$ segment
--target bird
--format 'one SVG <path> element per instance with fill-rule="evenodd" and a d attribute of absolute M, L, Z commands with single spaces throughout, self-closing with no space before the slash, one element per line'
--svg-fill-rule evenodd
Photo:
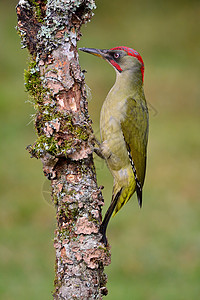
<path fill-rule="evenodd" d="M 109 92 L 102 106 L 100 116 L 100 130 L 101 140 L 97 154 L 104 158 L 113 177 L 113 189 L 111 202 L 100 227 L 100 232 L 102 235 L 102 242 L 107 246 L 107 241 L 106 232 L 108 224 L 112 215 L 114 216 L 129 200 L 136 191 L 137 198 L 140 208 L 142 207 L 142 191 L 144 183 L 146 168 L 147 150 L 149 126 L 149 118 L 148 109 L 143 87 L 144 83 L 144 63 L 140 54 L 135 50 L 131 48 L 123 46 L 119 46 L 111 49 L 81 48 L 78 49 L 82 51 L 104 59 L 116 70 L 116 80 L 113 86 Z"/>

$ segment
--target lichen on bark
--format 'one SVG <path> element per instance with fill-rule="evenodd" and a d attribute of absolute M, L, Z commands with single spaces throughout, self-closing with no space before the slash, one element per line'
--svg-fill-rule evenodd
<path fill-rule="evenodd" d="M 91 123 L 88 113 L 86 94 L 84 82 L 84 77 L 79 65 L 77 49 L 77 41 L 81 38 L 80 26 L 90 20 L 95 4 L 93 0 L 49 0 L 45 1 L 39 0 L 30 1 L 20 0 L 17 6 L 18 25 L 17 29 L 21 37 L 22 47 L 27 47 L 31 57 L 31 61 L 28 69 L 25 73 L 25 86 L 31 97 L 36 111 L 35 124 L 37 139 L 33 144 L 27 147 L 32 156 L 42 160 L 44 175 L 51 181 L 52 195 L 52 200 L 56 208 L 57 224 L 55 232 L 54 245 L 56 252 L 56 260 L 54 290 L 53 295 L 55 299 L 100 299 L 107 294 L 106 283 L 107 279 L 103 268 L 110 263 L 110 252 L 102 245 L 99 230 L 101 219 L 101 209 L 103 202 L 101 190 L 97 185 L 92 153 L 88 139 L 92 132 Z"/>

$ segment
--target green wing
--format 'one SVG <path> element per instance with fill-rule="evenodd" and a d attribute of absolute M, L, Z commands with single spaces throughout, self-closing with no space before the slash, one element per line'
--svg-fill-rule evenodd
<path fill-rule="evenodd" d="M 121 126 L 129 154 L 134 164 L 138 180 L 142 188 L 144 182 L 146 167 L 146 162 L 148 134 L 149 121 L 148 114 L 148 110 L 145 98 L 143 93 L 142 98 L 133 97 L 129 97 L 126 102 L 127 106 L 126 112 L 122 122 L 121 121 Z"/>

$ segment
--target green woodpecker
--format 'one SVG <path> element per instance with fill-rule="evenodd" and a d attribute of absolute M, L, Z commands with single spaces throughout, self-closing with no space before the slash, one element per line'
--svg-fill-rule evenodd
<path fill-rule="evenodd" d="M 101 232 L 103 236 L 103 242 L 107 245 L 106 233 L 106 229 L 112 213 L 114 215 L 120 210 L 123 205 L 127 203 L 136 190 L 138 202 L 140 207 L 142 206 L 142 190 L 144 182 L 146 167 L 147 146 L 149 121 L 148 116 L 148 110 L 143 89 L 144 69 L 144 64 L 142 58 L 138 52 L 133 49 L 124 46 L 104 50 L 89 48 L 80 48 L 81 51 L 87 52 L 104 59 L 112 65 L 116 71 L 116 81 L 114 85 L 111 89 L 106 98 L 101 109 L 100 126 L 101 137 L 102 141 L 100 145 L 100 153 L 105 159 L 114 179 L 113 191 L 111 204 L 106 213 L 101 226 Z"/>

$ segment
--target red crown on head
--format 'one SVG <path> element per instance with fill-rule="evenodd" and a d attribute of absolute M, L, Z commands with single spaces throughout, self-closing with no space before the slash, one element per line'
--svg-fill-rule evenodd
<path fill-rule="evenodd" d="M 112 50 L 122 50 L 124 51 L 130 56 L 136 57 L 141 63 L 143 65 L 141 66 L 142 80 L 144 77 L 144 63 L 142 58 L 140 54 L 135 50 L 131 48 L 123 46 L 119 46 L 117 47 L 109 49 Z"/>

